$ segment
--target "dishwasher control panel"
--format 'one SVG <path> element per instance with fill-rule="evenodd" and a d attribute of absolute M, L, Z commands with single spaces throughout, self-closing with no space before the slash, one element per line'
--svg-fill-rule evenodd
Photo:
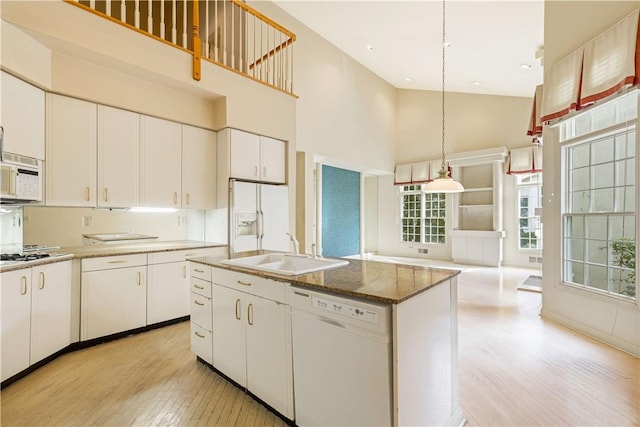
<path fill-rule="evenodd" d="M 312 296 L 312 306 L 317 309 L 325 311 L 330 313 L 342 315 L 377 325 L 378 323 L 378 312 L 361 307 L 359 307 L 325 298 L 314 296 Z"/>

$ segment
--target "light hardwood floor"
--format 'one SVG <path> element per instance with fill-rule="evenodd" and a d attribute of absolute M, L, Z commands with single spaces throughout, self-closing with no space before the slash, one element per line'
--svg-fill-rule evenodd
<path fill-rule="evenodd" d="M 532 272 L 518 269 L 470 268 L 459 277 L 459 300 L 460 394 L 463 410 L 470 426 L 637 426 L 640 421 L 640 360 L 538 317 L 541 295 L 515 289 Z M 194 359 L 189 349 L 189 324 L 185 322 L 65 355 L 3 390 L 1 396 L 1 426 L 121 426 L 184 425 L 220 426 L 232 425 L 255 426 L 284 425 L 283 421 Z"/>

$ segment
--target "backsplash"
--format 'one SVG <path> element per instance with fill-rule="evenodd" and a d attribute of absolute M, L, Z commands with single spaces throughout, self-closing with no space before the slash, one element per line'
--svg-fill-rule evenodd
<path fill-rule="evenodd" d="M 134 212 L 123 210 L 107 210 L 87 208 L 73 208 L 51 207 L 25 206 L 23 215 L 24 223 L 24 244 L 54 245 L 63 247 L 82 245 L 82 234 L 88 234 L 122 232 L 132 232 L 149 235 L 158 236 L 158 240 L 205 240 L 206 230 L 206 212 L 198 210 L 180 210 L 173 212 Z M 214 223 L 209 226 L 215 227 Z"/>

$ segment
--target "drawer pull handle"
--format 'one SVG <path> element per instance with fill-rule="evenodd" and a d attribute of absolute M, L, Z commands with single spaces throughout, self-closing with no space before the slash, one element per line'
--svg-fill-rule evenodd
<path fill-rule="evenodd" d="M 294 291 L 294 294 L 297 295 L 305 297 L 309 298 L 309 294 L 304 293 L 296 291 Z"/>
<path fill-rule="evenodd" d="M 195 300 L 194 299 L 194 303 L 197 305 L 202 306 L 206 305 L 203 303 L 198 302 L 200 301 Z"/>
<path fill-rule="evenodd" d="M 45 288 L 45 276 L 44 272 L 40 272 L 40 284 L 39 289 L 42 290 Z"/>
<path fill-rule="evenodd" d="M 196 253 L 189 253 L 184 255 L 186 256 L 184 257 L 192 257 L 198 254 Z"/>
<path fill-rule="evenodd" d="M 108 188 L 105 187 L 104 190 L 104 201 L 107 202 L 108 202 Z"/>
<path fill-rule="evenodd" d="M 246 282 L 238 280 L 237 283 L 244 286 L 251 286 L 251 283 L 250 282 Z"/>
<path fill-rule="evenodd" d="M 197 289 L 204 290 L 205 288 L 196 284 L 193 286 Z"/>
<path fill-rule="evenodd" d="M 127 261 L 125 260 L 117 260 L 113 261 L 110 261 L 107 263 L 111 264 L 115 264 L 124 263 Z"/>
<path fill-rule="evenodd" d="M 258 165 L 254 166 L 254 176 L 256 176 L 257 178 L 258 174 L 258 166 L 256 166 Z"/>
<path fill-rule="evenodd" d="M 204 339 L 205 337 L 205 336 L 200 334 L 200 333 L 196 331 L 197 332 L 194 332 L 195 335 L 200 338 Z"/>
<path fill-rule="evenodd" d="M 27 279 L 26 276 L 22 276 L 21 278 L 22 284 L 21 296 L 22 295 L 26 295 L 28 291 L 27 283 Z"/>
<path fill-rule="evenodd" d="M 204 271 L 203 270 L 195 269 L 194 270 L 195 272 L 200 273 L 204 273 Z"/>
<path fill-rule="evenodd" d="M 250 303 L 248 306 L 248 314 L 247 312 L 248 318 L 248 323 L 251 327 L 253 324 L 253 305 Z"/>
<path fill-rule="evenodd" d="M 240 320 L 240 299 L 238 299 L 236 300 L 235 311 L 235 315 L 237 320 Z"/>

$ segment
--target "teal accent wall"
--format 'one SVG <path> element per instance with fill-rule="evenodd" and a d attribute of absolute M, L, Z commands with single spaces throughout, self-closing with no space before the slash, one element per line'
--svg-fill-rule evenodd
<path fill-rule="evenodd" d="M 339 257 L 360 254 L 360 173 L 323 165 L 322 170 L 322 255 L 329 257 Z"/>

